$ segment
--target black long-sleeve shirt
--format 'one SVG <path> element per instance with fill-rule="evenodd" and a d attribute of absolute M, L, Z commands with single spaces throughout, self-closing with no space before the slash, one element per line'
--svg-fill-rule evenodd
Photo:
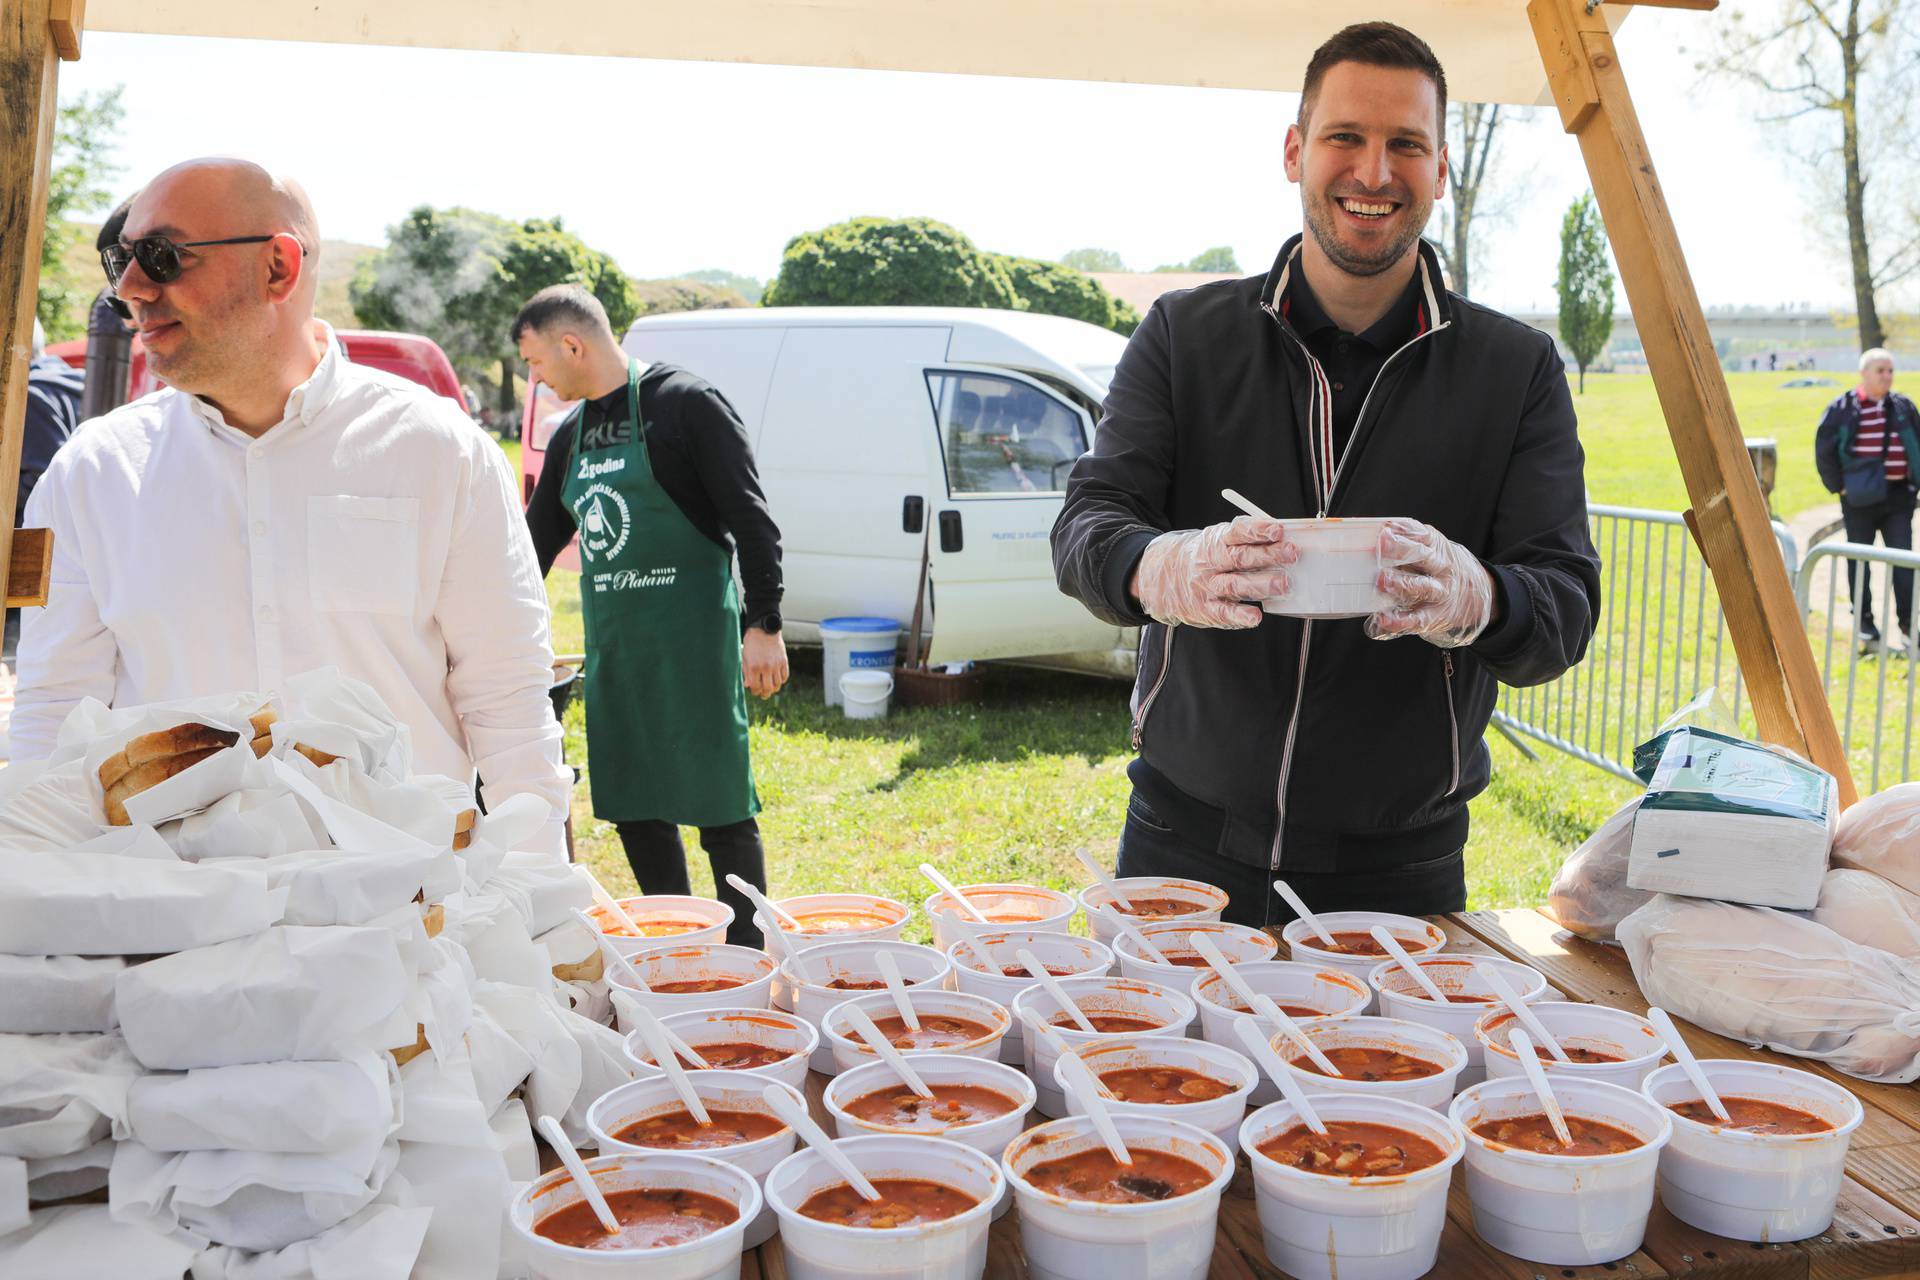
<path fill-rule="evenodd" d="M 722 394 L 699 377 L 673 365 L 655 364 L 643 371 L 639 383 L 640 411 L 646 425 L 647 456 L 657 482 L 694 527 L 731 554 L 737 552 L 744 592 L 743 621 L 748 627 L 779 611 L 783 591 L 779 531 L 770 514 L 743 422 Z M 527 509 L 528 524 L 543 576 L 577 531 L 574 517 L 561 498 L 577 445 L 576 422 L 583 423 L 590 440 L 616 445 L 630 438 L 625 385 L 586 403 L 581 419 L 568 421 L 548 443 L 548 456 Z"/>

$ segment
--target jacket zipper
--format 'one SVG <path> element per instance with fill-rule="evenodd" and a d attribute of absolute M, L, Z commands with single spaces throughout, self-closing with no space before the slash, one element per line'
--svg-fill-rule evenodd
<path fill-rule="evenodd" d="M 1270 874 L 1278 875 L 1283 851 L 1287 792 L 1299 720 L 1303 702 L 1313 622 L 1307 619 L 1304 623 L 1299 651 L 1295 701 L 1290 714 L 1276 788 L 1276 821 L 1269 866 Z M 1368 389 L 1354 423 L 1354 427 L 1336 465 L 1327 492 L 1318 506 L 1318 518 L 1325 518 L 1340 477 L 1356 440 L 1372 397 L 1387 369 L 1405 352 L 1420 341 L 1450 326 L 1450 321 L 1442 321 L 1410 339 L 1383 361 Z M 1284 325 L 1275 305 L 1263 302 L 1262 308 L 1300 350 L 1318 383 L 1326 384 L 1324 370 L 1302 341 Z M 1458 769 L 1456 729 L 1455 735 L 1455 789 Z M 1451 687 L 1449 683 L 1449 704 L 1451 713 Z"/>
<path fill-rule="evenodd" d="M 1454 693 L 1454 665 L 1451 654 L 1443 652 L 1446 699 L 1450 724 L 1450 744 L 1452 755 L 1452 765 L 1450 785 L 1445 795 L 1450 797 L 1457 791 L 1460 783 L 1461 763 L 1460 743 Z"/>
<path fill-rule="evenodd" d="M 1131 737 L 1132 748 L 1137 752 L 1142 748 L 1143 734 L 1147 717 L 1165 682 L 1170 669 L 1171 651 L 1175 628 L 1170 625 L 1163 624 L 1163 658 L 1161 668 L 1148 694 L 1141 702 L 1133 717 Z"/>

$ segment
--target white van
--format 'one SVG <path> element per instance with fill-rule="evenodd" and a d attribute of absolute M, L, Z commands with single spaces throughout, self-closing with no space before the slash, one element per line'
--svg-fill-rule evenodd
<path fill-rule="evenodd" d="M 1090 445 L 1099 407 L 1126 339 L 1106 329 L 1069 319 L 982 308 L 820 308 L 714 310 L 651 316 L 633 323 L 622 346 L 642 362 L 670 362 L 698 374 L 722 391 L 746 423 L 774 519 L 782 532 L 786 624 L 791 640 L 817 643 L 820 620 L 840 616 L 912 617 L 924 545 L 930 554 L 930 661 L 1003 659 L 1116 674 L 1131 673 L 1135 634 L 1100 621 L 1055 585 L 1048 541 L 1071 465 Z"/>

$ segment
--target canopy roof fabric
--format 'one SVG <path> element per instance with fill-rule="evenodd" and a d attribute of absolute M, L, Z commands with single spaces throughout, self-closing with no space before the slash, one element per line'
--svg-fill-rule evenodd
<path fill-rule="evenodd" d="M 89 0 L 86 27 L 99 31 L 834 67 L 1297 91 L 1311 51 L 1347 22 L 1382 18 L 1410 28 L 1429 42 L 1447 70 L 1451 97 L 1461 100 L 1543 105 L 1551 100 L 1523 0 L 1376 0 L 1365 7 L 1244 0 L 567 0 L 322 0 Z M 1606 7 L 1611 28 L 1625 19 L 1625 7 Z"/>

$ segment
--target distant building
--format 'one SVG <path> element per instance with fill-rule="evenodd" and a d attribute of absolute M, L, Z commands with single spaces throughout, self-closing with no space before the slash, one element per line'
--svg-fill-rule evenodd
<path fill-rule="evenodd" d="M 1706 317 L 1722 367 L 1730 371 L 1783 371 L 1803 369 L 1844 372 L 1856 371 L 1860 349 L 1857 329 L 1839 324 L 1833 311 L 1811 308 L 1726 307 L 1709 309 Z M 1632 315 L 1617 311 L 1611 341 L 1592 369 L 1642 373 L 1647 368 L 1644 351 Z M 1920 346 L 1904 335 L 1896 335 L 1887 344 L 1901 364 L 1911 368 L 1920 357 Z M 1515 318 L 1558 337 L 1556 313 L 1540 311 L 1511 312 Z M 1562 347 L 1562 355 L 1571 363 L 1570 354 Z"/>
<path fill-rule="evenodd" d="M 1239 279 L 1243 277 L 1227 274 L 1184 272 L 1100 272 L 1089 274 L 1111 295 L 1130 304 L 1144 316 L 1161 294 L 1223 280 Z"/>

